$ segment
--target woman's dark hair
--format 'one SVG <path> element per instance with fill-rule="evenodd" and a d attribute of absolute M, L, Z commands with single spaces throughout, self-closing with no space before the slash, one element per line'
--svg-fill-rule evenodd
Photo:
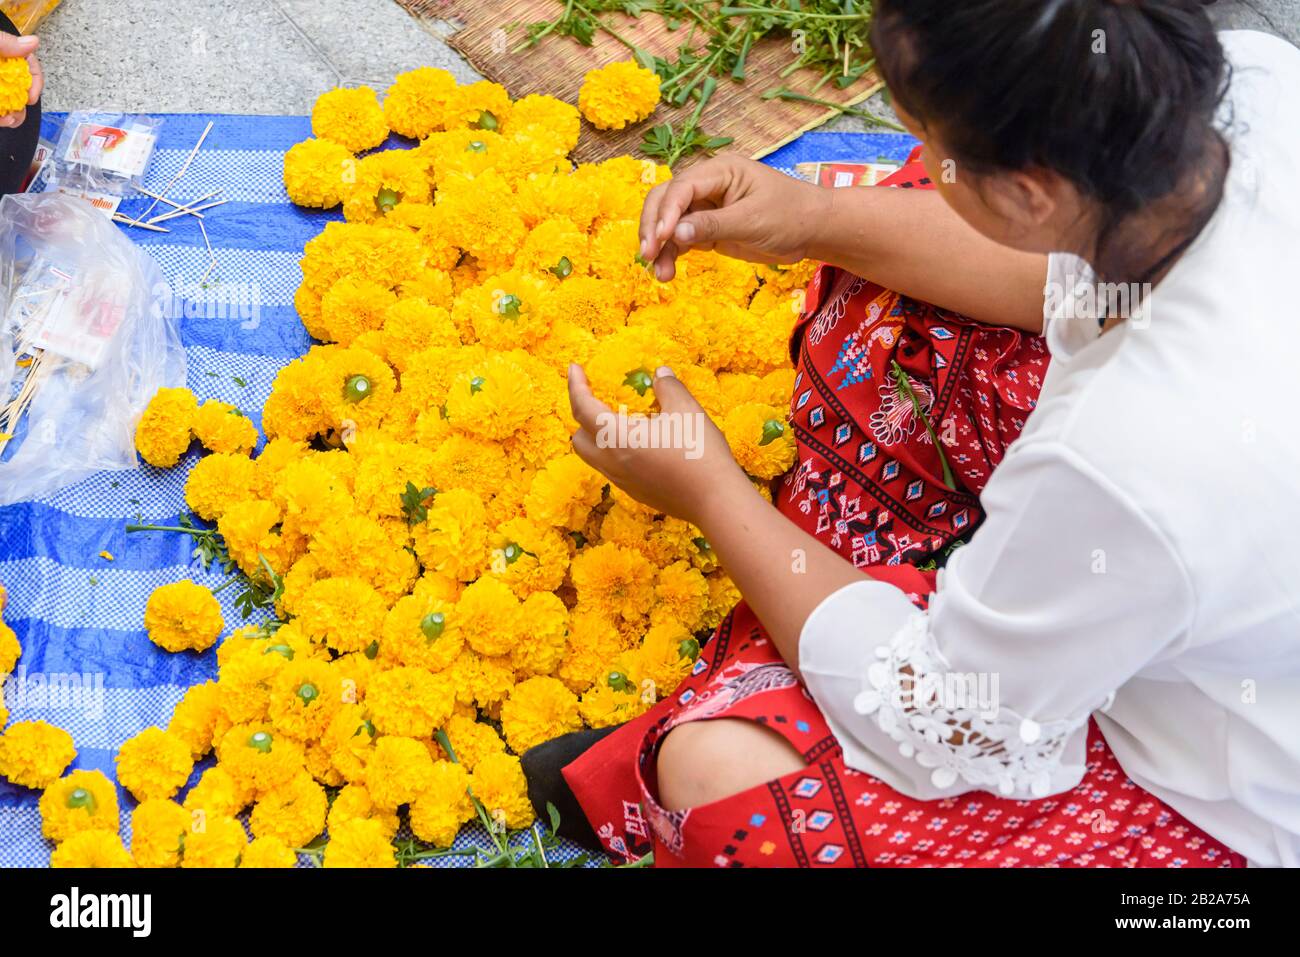
<path fill-rule="evenodd" d="M 1227 147 L 1215 127 L 1215 114 L 1226 91 L 1229 71 L 1214 28 L 1200 0 L 876 0 L 872 33 L 873 51 L 894 100 L 928 129 L 936 130 L 960 166 L 977 174 L 1037 167 L 1054 171 L 1069 181 L 1100 210 L 1093 264 L 1104 279 L 1146 282 L 1191 243 L 1219 205 L 1227 166 Z M 1177 242 L 1153 258 L 1155 236 L 1133 236 L 1124 228 L 1134 213 L 1155 204 L 1165 205 L 1179 222 Z"/>

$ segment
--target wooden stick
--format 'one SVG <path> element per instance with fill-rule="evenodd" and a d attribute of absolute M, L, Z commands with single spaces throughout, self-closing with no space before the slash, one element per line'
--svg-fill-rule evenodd
<path fill-rule="evenodd" d="M 148 220 L 148 222 L 156 222 L 179 215 L 187 213 L 194 213 L 198 218 L 203 219 L 196 211 L 207 207 L 199 205 L 223 192 L 219 189 L 204 196 L 184 204 L 180 204 L 168 201 L 174 208 L 173 211 L 163 213 Z"/>
<path fill-rule="evenodd" d="M 216 264 L 215 254 L 212 248 L 206 229 L 202 220 L 199 220 L 199 226 L 203 236 L 210 258 L 209 266 L 199 281 L 198 285 L 202 287 L 211 271 L 215 268 Z"/>
<path fill-rule="evenodd" d="M 162 191 L 163 198 L 170 190 L 185 174 L 213 126 L 213 122 L 209 121 L 202 134 L 180 169 L 167 184 Z M 131 225 L 139 225 L 140 221 L 150 215 L 160 200 L 156 198 L 144 213 L 136 217 Z"/>
<path fill-rule="evenodd" d="M 210 209 L 227 203 L 229 201 L 224 199 L 198 206 L 187 207 L 159 215 L 147 221 L 150 224 L 162 222 L 188 214 L 193 215 L 200 219 L 204 218 L 200 211 Z"/>
<path fill-rule="evenodd" d="M 188 208 L 188 205 L 193 205 L 193 203 L 187 205 L 181 204 L 145 189 L 137 185 L 136 190 L 146 196 L 161 202 L 178 210 L 184 210 Z"/>
<path fill-rule="evenodd" d="M 131 219 L 122 214 L 114 214 L 113 221 L 124 225 L 157 232 L 166 233 L 171 231 L 168 229 L 154 225 L 150 222 L 138 222 Z"/>

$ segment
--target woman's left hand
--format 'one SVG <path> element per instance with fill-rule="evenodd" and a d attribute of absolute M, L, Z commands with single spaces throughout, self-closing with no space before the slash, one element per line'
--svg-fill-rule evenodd
<path fill-rule="evenodd" d="M 14 36 L 0 31 L 0 57 L 22 57 L 26 59 L 32 75 L 32 81 L 26 105 L 34 105 L 40 97 L 43 87 L 43 74 L 36 52 L 39 45 L 39 38 L 32 36 Z M 23 125 L 26 119 L 26 108 L 0 116 L 0 128 L 16 128 Z"/>
<path fill-rule="evenodd" d="M 582 428 L 572 438 L 575 453 L 629 495 L 657 511 L 683 519 L 701 528 L 741 490 L 752 494 L 754 489 L 734 458 L 724 436 L 682 382 L 668 368 L 657 369 L 653 386 L 661 411 L 649 416 L 614 412 L 593 394 L 583 369 L 575 364 L 569 368 L 568 387 L 573 416 Z"/>

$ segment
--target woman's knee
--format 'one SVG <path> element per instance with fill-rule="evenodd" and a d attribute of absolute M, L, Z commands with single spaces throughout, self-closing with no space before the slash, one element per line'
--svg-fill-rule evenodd
<path fill-rule="evenodd" d="M 721 718 L 684 723 L 670 731 L 660 746 L 657 759 L 658 799 L 663 808 L 674 811 L 701 806 L 736 794 L 806 767 L 802 756 L 785 738 L 758 723 L 740 719 Z"/>

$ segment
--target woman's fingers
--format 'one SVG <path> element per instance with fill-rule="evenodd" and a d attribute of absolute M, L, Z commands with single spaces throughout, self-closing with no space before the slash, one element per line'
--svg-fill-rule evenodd
<path fill-rule="evenodd" d="M 726 161 L 710 160 L 654 188 L 648 196 L 643 207 L 640 225 L 641 255 L 647 260 L 656 258 L 668 238 L 672 236 L 679 219 L 696 204 L 715 205 L 725 192 L 730 174 Z"/>
<path fill-rule="evenodd" d="M 32 83 L 28 99 L 28 105 L 34 105 L 38 101 L 43 90 L 43 70 L 37 56 L 33 54 L 28 57 L 29 66 L 32 76 Z"/>
<path fill-rule="evenodd" d="M 26 119 L 26 110 L 20 110 L 7 114 L 0 118 L 0 128 L 16 128 L 22 126 Z"/>
<path fill-rule="evenodd" d="M 601 415 L 613 415 L 612 411 L 592 393 L 589 383 L 581 366 L 574 363 L 569 366 L 567 381 L 572 414 L 584 431 L 594 437 L 601 426 Z"/>
<path fill-rule="evenodd" d="M 28 57 L 36 51 L 39 45 L 39 38 L 35 36 L 16 36 L 6 33 L 0 32 L 0 57 Z"/>

